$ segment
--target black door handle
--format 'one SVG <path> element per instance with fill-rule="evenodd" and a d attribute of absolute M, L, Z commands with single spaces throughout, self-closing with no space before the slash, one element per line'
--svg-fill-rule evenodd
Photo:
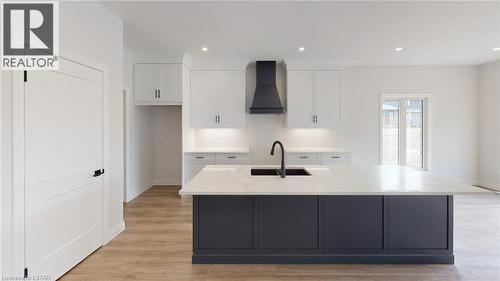
<path fill-rule="evenodd" d="M 98 169 L 100 170 L 95 170 L 94 173 L 93 177 L 98 177 L 103 174 L 104 174 L 105 169 L 104 171 L 104 169 Z"/>

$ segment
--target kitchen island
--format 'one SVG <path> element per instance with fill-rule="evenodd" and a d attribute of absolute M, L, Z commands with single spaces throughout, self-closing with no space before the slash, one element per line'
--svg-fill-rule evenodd
<path fill-rule="evenodd" d="M 193 195 L 193 263 L 413 263 L 454 264 L 453 245 L 453 195 L 487 193 L 486 190 L 433 177 L 429 173 L 397 166 L 355 166 L 347 167 L 305 166 L 310 176 L 251 176 L 251 170 L 257 166 L 207 166 L 179 191 L 181 195 Z"/>

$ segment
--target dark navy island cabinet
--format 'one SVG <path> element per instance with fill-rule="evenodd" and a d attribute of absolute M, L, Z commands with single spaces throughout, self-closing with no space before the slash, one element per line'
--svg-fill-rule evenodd
<path fill-rule="evenodd" d="M 383 249 L 383 196 L 325 196 L 323 205 L 324 215 L 324 230 L 325 252 L 330 253 L 353 251 L 379 250 Z"/>
<path fill-rule="evenodd" d="M 259 225 L 260 247 L 263 251 L 282 251 L 290 250 L 296 252 L 317 252 L 319 249 L 319 201 L 318 196 L 265 196 L 259 198 Z"/>
<path fill-rule="evenodd" d="M 404 196 L 395 195 L 385 196 L 306 196 L 292 195 L 224 196 L 198 195 L 193 197 L 193 263 L 411 263 L 448 264 L 454 263 L 453 248 L 453 196 L 422 196 L 418 195 Z"/>

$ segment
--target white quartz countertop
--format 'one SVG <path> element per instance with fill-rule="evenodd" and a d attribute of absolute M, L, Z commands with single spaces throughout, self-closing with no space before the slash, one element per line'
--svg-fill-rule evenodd
<path fill-rule="evenodd" d="M 194 147 L 196 148 L 192 148 L 185 151 L 187 153 L 249 153 L 249 147 Z"/>
<path fill-rule="evenodd" d="M 313 176 L 288 176 L 284 179 L 277 176 L 250 176 L 251 167 L 263 168 L 278 167 L 270 165 L 265 166 L 251 165 L 208 165 L 188 183 L 184 185 L 180 192 L 181 195 L 452 195 L 475 194 L 485 194 L 491 192 L 474 186 L 457 183 L 431 176 L 428 172 L 397 166 L 353 166 L 349 167 L 333 166 L 304 166 Z M 290 166 L 290 168 L 299 166 Z"/>
<path fill-rule="evenodd" d="M 323 153 L 342 152 L 352 152 L 349 150 L 344 148 L 338 147 L 285 147 L 285 151 L 289 153 Z"/>

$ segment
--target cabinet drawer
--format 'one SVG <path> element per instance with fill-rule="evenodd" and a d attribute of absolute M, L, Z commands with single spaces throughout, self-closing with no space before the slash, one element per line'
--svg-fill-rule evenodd
<path fill-rule="evenodd" d="M 349 165 L 350 163 L 350 154 L 348 153 L 326 153 L 321 155 L 321 164 L 326 165 Z"/>
<path fill-rule="evenodd" d="M 309 164 L 313 165 L 316 164 L 320 164 L 320 158 L 318 154 L 314 153 L 287 153 L 286 156 L 287 163 L 292 164 Z"/>
<path fill-rule="evenodd" d="M 215 154 L 213 153 L 188 153 L 186 156 L 186 160 L 188 161 L 204 163 L 215 163 Z"/>
<path fill-rule="evenodd" d="M 220 165 L 229 164 L 247 164 L 248 160 L 247 161 L 248 157 L 246 153 L 220 153 L 216 154 L 216 164 Z"/>

